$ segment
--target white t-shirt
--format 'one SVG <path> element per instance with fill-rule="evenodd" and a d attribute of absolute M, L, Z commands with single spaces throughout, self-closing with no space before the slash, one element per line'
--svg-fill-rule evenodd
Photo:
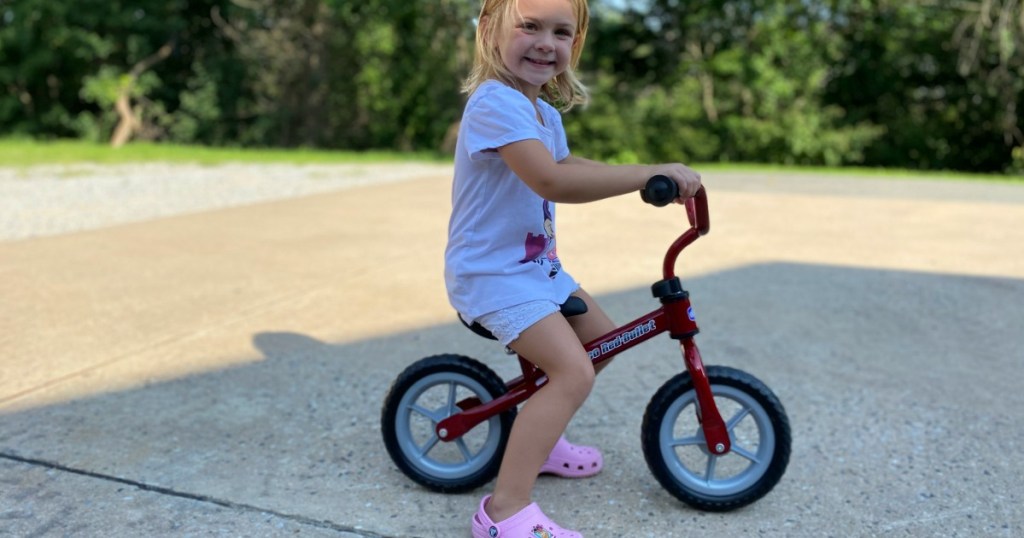
<path fill-rule="evenodd" d="M 559 111 L 539 98 L 536 107 L 522 92 L 496 81 L 486 81 L 469 98 L 463 115 L 456 147 L 452 203 L 448 243 L 445 254 L 445 276 L 449 302 L 466 320 L 474 320 L 482 315 L 534 300 L 550 300 L 561 305 L 579 286 L 563 268 L 557 254 L 555 238 L 555 204 L 540 197 L 512 172 L 497 152 L 497 148 L 515 142 L 530 139 L 540 140 L 551 153 L 555 161 L 561 161 L 570 155 Z M 544 124 L 537 120 L 538 109 Z"/>

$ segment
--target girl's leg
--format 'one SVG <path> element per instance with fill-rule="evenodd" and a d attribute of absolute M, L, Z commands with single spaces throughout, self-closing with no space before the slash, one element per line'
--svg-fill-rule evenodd
<path fill-rule="evenodd" d="M 604 335 L 618 327 L 607 315 L 595 300 L 585 291 L 581 287 L 574 295 L 584 300 L 588 307 L 588 312 L 567 319 L 577 335 L 580 342 L 584 344 Z M 598 373 L 612 362 L 611 360 L 605 360 L 595 368 Z"/>
<path fill-rule="evenodd" d="M 588 396 L 593 385 L 595 371 L 573 328 L 561 314 L 555 312 L 527 329 L 509 346 L 519 354 L 527 358 L 547 374 L 549 381 L 527 401 L 519 412 L 512 429 L 499 472 L 493 496 L 485 509 L 493 521 L 501 521 L 517 513 L 531 503 L 531 494 L 539 471 L 572 417 Z"/>

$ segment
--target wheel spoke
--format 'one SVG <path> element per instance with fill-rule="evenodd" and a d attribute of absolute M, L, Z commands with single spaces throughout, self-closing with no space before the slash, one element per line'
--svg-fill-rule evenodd
<path fill-rule="evenodd" d="M 733 445 L 731 448 L 731 452 L 736 454 L 750 461 L 755 464 L 760 463 L 760 460 L 755 453 L 752 452 L 741 446 Z"/>
<path fill-rule="evenodd" d="M 447 408 L 450 415 L 457 412 L 457 402 L 456 398 L 457 388 L 457 384 L 453 382 L 449 384 L 449 391 Z"/>
<path fill-rule="evenodd" d="M 433 411 L 416 404 L 408 406 L 411 410 L 422 415 L 430 420 L 435 425 L 445 418 L 447 417 L 442 411 Z"/>
<path fill-rule="evenodd" d="M 433 434 L 423 446 L 419 447 L 419 457 L 423 457 L 430 452 L 439 440 L 437 436 Z"/>
<path fill-rule="evenodd" d="M 735 428 L 737 424 L 745 418 L 750 413 L 750 409 L 747 407 L 743 407 L 732 417 L 727 421 L 726 426 L 727 430 L 731 432 Z"/>
<path fill-rule="evenodd" d="M 708 456 L 708 460 L 705 471 L 705 479 L 706 483 L 710 486 L 713 479 L 716 466 L 718 458 L 717 456 Z"/>
<path fill-rule="evenodd" d="M 685 446 L 702 445 L 706 442 L 702 436 L 697 435 L 697 436 L 686 437 L 684 438 L 673 439 L 669 442 L 669 446 L 674 447 Z"/>
<path fill-rule="evenodd" d="M 471 460 L 472 456 L 463 438 L 459 437 L 455 442 L 465 461 L 467 462 Z"/>

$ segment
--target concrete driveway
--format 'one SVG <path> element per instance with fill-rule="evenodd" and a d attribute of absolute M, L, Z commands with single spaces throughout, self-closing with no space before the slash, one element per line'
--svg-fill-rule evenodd
<path fill-rule="evenodd" d="M 504 374 L 514 373 L 515 361 L 457 324 L 445 299 L 440 268 L 450 191 L 447 173 L 419 179 L 0 244 L 0 536 L 292 536 L 432 538 L 469 535 L 468 520 L 484 491 L 448 496 L 425 491 L 399 473 L 382 448 L 379 421 L 380 402 L 396 374 L 419 357 L 448 351 L 475 356 Z M 603 448 L 607 467 L 598 477 L 577 481 L 543 477 L 535 497 L 554 519 L 589 536 L 1024 536 L 1024 427 L 1019 423 L 1024 394 L 1024 185 L 955 181 L 871 179 L 714 172 L 705 174 L 711 207 L 712 232 L 684 253 L 679 268 L 698 314 L 705 362 L 742 368 L 770 385 L 786 406 L 794 434 L 789 470 L 774 491 L 750 507 L 724 514 L 700 513 L 674 500 L 651 476 L 640 452 L 639 427 L 646 403 L 662 383 L 683 368 L 677 350 L 666 336 L 625 354 L 602 376 L 591 399 L 570 427 L 569 438 Z M 560 207 L 559 252 L 576 278 L 621 322 L 655 308 L 647 287 L 657 278 L 662 253 L 685 219 L 677 207 L 653 209 L 631 196 L 587 205 Z"/>

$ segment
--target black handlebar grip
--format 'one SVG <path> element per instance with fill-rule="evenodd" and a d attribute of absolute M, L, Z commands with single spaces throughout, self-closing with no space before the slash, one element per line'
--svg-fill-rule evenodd
<path fill-rule="evenodd" d="M 658 207 L 662 207 L 667 205 L 674 201 L 679 195 L 679 191 L 678 186 L 675 181 L 668 177 L 663 175 L 657 175 L 650 178 L 644 188 L 640 193 L 643 201 Z"/>

